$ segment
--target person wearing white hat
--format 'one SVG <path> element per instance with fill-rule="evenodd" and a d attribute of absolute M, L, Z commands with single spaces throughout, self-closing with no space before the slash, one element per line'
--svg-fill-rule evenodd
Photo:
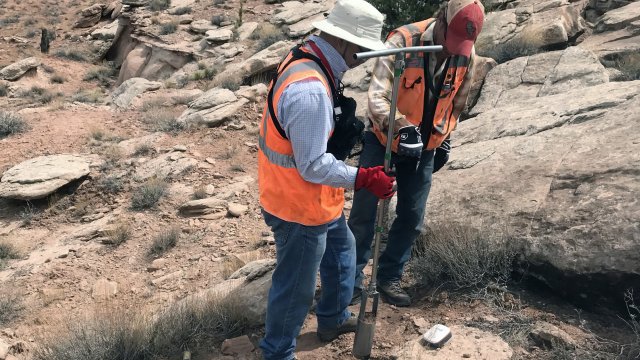
<path fill-rule="evenodd" d="M 264 219 L 274 233 L 277 261 L 268 298 L 264 338 L 259 342 L 264 359 L 294 359 L 297 337 L 312 303 L 316 287 L 316 277 L 319 270 L 323 290 L 315 310 L 318 324 L 317 334 L 321 341 L 331 341 L 343 333 L 356 331 L 357 318 L 347 308 L 352 297 L 355 277 L 355 241 L 343 215 L 344 189 L 367 189 L 377 197 L 384 198 L 392 196 L 394 178 L 386 175 L 381 167 L 358 168 L 347 165 L 342 161 L 349 150 L 341 146 L 355 136 L 342 134 L 355 126 L 355 101 L 342 96 L 339 83 L 345 71 L 361 63 L 353 59 L 353 54 L 360 51 L 386 49 L 381 37 L 384 16 L 365 0 L 339 0 L 326 19 L 313 24 L 320 32 L 292 50 L 278 67 L 276 75 L 270 85 L 260 127 L 258 161 L 260 200 Z"/>

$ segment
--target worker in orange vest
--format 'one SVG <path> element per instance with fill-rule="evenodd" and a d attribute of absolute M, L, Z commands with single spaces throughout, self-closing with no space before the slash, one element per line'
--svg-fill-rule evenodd
<path fill-rule="evenodd" d="M 347 308 L 352 297 L 355 275 L 355 241 L 343 215 L 344 189 L 365 189 L 378 198 L 390 198 L 393 194 L 394 178 L 385 174 L 382 166 L 355 168 L 342 161 L 350 149 L 344 149 L 344 144 L 352 144 L 364 127 L 352 134 L 343 132 L 356 128 L 355 101 L 342 95 L 340 81 L 345 71 L 362 63 L 353 58 L 354 53 L 369 50 L 380 50 L 386 48 L 380 40 L 384 16 L 365 0 L 339 0 L 326 19 L 313 24 L 322 33 L 310 37 L 301 45 L 294 48 L 278 67 L 276 77 L 271 82 L 260 126 L 258 161 L 260 198 L 264 219 L 274 232 L 277 261 L 268 298 L 265 335 L 260 344 L 264 359 L 294 359 L 297 337 L 313 301 L 319 269 L 322 291 L 316 307 L 317 334 L 321 341 L 331 341 L 343 333 L 355 331 L 357 319 Z"/>
<path fill-rule="evenodd" d="M 450 149 L 449 136 L 456 126 L 459 117 L 465 106 L 471 84 L 474 56 L 474 43 L 483 26 L 484 8 L 479 0 L 452 0 L 441 8 L 435 19 L 429 19 L 397 28 L 390 33 L 386 43 L 387 47 L 392 48 L 426 45 L 443 45 L 443 51 L 424 56 L 420 53 L 408 54 L 405 60 L 405 70 L 400 80 L 397 107 L 399 113 L 396 117 L 393 161 L 396 167 L 397 189 L 396 217 L 389 230 L 387 245 L 379 259 L 377 287 L 384 301 L 397 306 L 409 306 L 412 300 L 400 285 L 404 267 L 410 256 L 412 246 L 422 227 L 433 173 L 446 163 Z M 393 57 L 377 59 L 368 93 L 368 117 L 370 122 L 364 137 L 364 146 L 359 163 L 362 168 L 383 165 L 393 80 Z M 356 286 L 352 303 L 359 302 L 363 278 L 362 270 L 371 257 L 371 243 L 373 239 L 377 197 L 366 189 L 356 190 L 348 224 L 356 239 L 357 253 Z"/>

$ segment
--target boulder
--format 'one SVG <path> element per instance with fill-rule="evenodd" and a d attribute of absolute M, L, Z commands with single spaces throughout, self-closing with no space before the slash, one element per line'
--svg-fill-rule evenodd
<path fill-rule="evenodd" d="M 114 21 L 109 24 L 95 30 L 91 34 L 91 38 L 98 40 L 111 40 L 115 39 L 119 26 L 119 21 Z"/>
<path fill-rule="evenodd" d="M 508 228 L 512 239 L 517 239 L 530 274 L 555 290 L 584 306 L 592 308 L 619 303 L 626 288 L 640 287 L 640 222 L 640 209 L 636 195 L 640 190 L 640 136 L 637 130 L 640 81 L 606 82 L 591 86 L 579 84 L 560 93 L 532 97 L 524 88 L 519 95 L 496 101 L 493 107 L 487 106 L 473 119 L 461 123 L 453 136 L 454 148 L 447 168 L 437 175 L 448 181 L 434 181 L 429 203 L 428 221 L 458 223 L 480 228 L 488 226 L 496 231 Z M 517 83 L 525 74 L 532 80 L 551 77 L 555 70 L 544 73 L 520 71 L 512 80 Z M 488 75 L 484 88 L 490 86 L 489 78 L 498 68 Z M 456 208 L 454 212 L 436 210 Z M 505 72 L 505 84 L 509 75 Z"/>
<path fill-rule="evenodd" d="M 213 213 L 217 213 L 226 211 L 228 206 L 226 200 L 222 200 L 216 197 L 209 197 L 209 198 L 194 200 L 188 202 L 180 206 L 179 210 L 182 215 L 187 216 L 198 216 L 207 215 Z"/>
<path fill-rule="evenodd" d="M 305 36 L 309 34 L 315 30 L 312 24 L 315 22 L 321 21 L 325 18 L 324 14 L 319 14 L 299 21 L 290 25 L 286 28 L 286 32 L 289 37 L 293 38 L 297 38 Z"/>
<path fill-rule="evenodd" d="M 635 21 L 640 20 L 640 2 L 636 1 L 617 9 L 608 11 L 601 17 L 595 27 L 595 32 L 600 32 L 624 29 Z"/>
<path fill-rule="evenodd" d="M 288 25 L 293 24 L 328 10 L 329 6 L 329 2 L 314 3 L 316 2 L 309 2 L 301 3 L 297 1 L 289 1 L 287 5 L 285 5 L 281 11 L 277 13 L 271 18 L 270 22 L 277 25 L 281 25 L 285 24 Z"/>
<path fill-rule="evenodd" d="M 228 215 L 232 217 L 240 217 L 245 214 L 248 210 L 248 206 L 246 205 L 235 203 L 228 203 Z"/>
<path fill-rule="evenodd" d="M 154 177 L 163 178 L 179 176 L 196 167 L 198 162 L 184 153 L 180 152 L 174 152 L 161 155 L 144 163 L 137 168 L 135 175 L 135 179 L 139 181 L 143 181 Z"/>
<path fill-rule="evenodd" d="M 218 27 L 214 25 L 209 21 L 205 20 L 195 20 L 190 24 L 189 29 L 191 31 L 197 34 L 204 34 L 208 31 L 214 30 L 218 29 Z"/>
<path fill-rule="evenodd" d="M 241 87 L 235 94 L 248 100 L 253 102 L 257 102 L 262 101 L 263 97 L 267 95 L 267 86 L 263 83 L 259 83 L 253 86 Z"/>
<path fill-rule="evenodd" d="M 232 78 L 236 79 L 238 78 L 245 79 L 251 76 L 267 71 L 273 70 L 293 46 L 293 42 L 283 41 L 279 41 L 257 53 L 239 64 L 231 64 L 222 72 L 216 76 L 216 81 L 220 81 L 224 79 Z"/>
<path fill-rule="evenodd" d="M 254 346 L 247 335 L 242 335 L 242 336 L 230 339 L 225 339 L 222 344 L 221 349 L 222 354 L 227 355 L 246 356 L 256 348 Z"/>
<path fill-rule="evenodd" d="M 209 90 L 204 93 L 199 97 L 195 100 L 189 103 L 189 109 L 198 110 L 208 109 L 212 108 L 228 103 L 236 101 L 237 99 L 233 92 L 227 89 L 219 88 L 216 87 Z"/>
<path fill-rule="evenodd" d="M 224 103 L 210 108 L 201 109 L 201 110 L 188 108 L 178 119 L 178 121 L 183 123 L 202 124 L 211 127 L 215 127 L 220 126 L 237 116 L 241 108 L 250 101 L 245 98 L 240 98 L 239 100 Z"/>
<path fill-rule="evenodd" d="M 86 8 L 81 11 L 81 18 L 74 23 L 73 28 L 82 28 L 91 27 L 98 23 L 102 17 L 103 10 L 107 7 L 103 4 L 95 4 L 90 7 Z"/>
<path fill-rule="evenodd" d="M 205 34 L 205 40 L 209 42 L 216 43 L 222 43 L 230 41 L 233 37 L 233 31 L 230 29 L 217 29 L 215 30 L 208 30 Z"/>
<path fill-rule="evenodd" d="M 345 87 L 349 87 L 359 89 L 363 91 L 367 91 L 368 89 L 374 65 L 375 65 L 376 59 L 369 59 L 364 63 L 348 71 L 344 76 L 342 81 Z"/>
<path fill-rule="evenodd" d="M 23 200 L 32 200 L 44 198 L 64 186 L 89 174 L 91 161 L 87 158 L 76 155 L 62 155 L 41 156 L 23 162 L 11 168 L 4 173 L 0 181 L 0 197 Z"/>
<path fill-rule="evenodd" d="M 537 321 L 534 325 L 529 334 L 529 337 L 539 346 L 544 348 L 563 347 L 572 349 L 576 347 L 576 342 L 572 337 L 563 330 L 552 324 L 542 321 Z"/>
<path fill-rule="evenodd" d="M 107 300 L 114 297 L 118 291 L 118 286 L 117 282 L 108 280 L 103 278 L 98 280 L 94 285 L 92 291 L 92 297 L 97 300 Z"/>
<path fill-rule="evenodd" d="M 498 336 L 478 329 L 459 325 L 450 326 L 452 337 L 443 347 L 435 349 L 423 343 L 422 336 L 409 342 L 397 352 L 398 359 L 409 360 L 429 360 L 435 358 L 445 360 L 457 360 L 465 358 L 476 359 L 507 360 L 513 356 L 513 351 L 507 343 Z"/>
<path fill-rule="evenodd" d="M 553 7 L 528 5 L 487 14 L 483 28 L 476 42 L 476 50 L 479 55 L 490 57 L 501 63 L 522 56 L 534 54 L 549 48 L 566 46 L 586 30 L 586 25 L 580 14 L 579 10 L 566 2 L 553 2 Z"/>
<path fill-rule="evenodd" d="M 40 64 L 40 60 L 34 57 L 30 57 L 19 61 L 5 67 L 0 70 L 0 79 L 3 80 L 15 81 L 31 70 L 36 69 Z"/>
<path fill-rule="evenodd" d="M 117 107 L 123 109 L 129 108 L 134 99 L 138 96 L 147 91 L 159 90 L 162 84 L 158 82 L 149 81 L 143 78 L 132 78 L 122 83 L 112 94 L 113 100 L 113 104 Z"/>
<path fill-rule="evenodd" d="M 609 81 L 608 72 L 593 53 L 580 47 L 570 47 L 565 50 L 538 54 L 532 56 L 515 59 L 499 65 L 492 69 L 485 78 L 480 97 L 474 107 L 469 111 L 469 115 L 473 116 L 498 106 L 526 97 L 541 97 L 554 94 L 559 94 L 569 90 L 601 84 Z"/>
<path fill-rule="evenodd" d="M 238 40 L 241 41 L 247 40 L 254 32 L 258 27 L 259 24 L 256 22 L 244 22 L 237 28 L 238 34 Z"/>

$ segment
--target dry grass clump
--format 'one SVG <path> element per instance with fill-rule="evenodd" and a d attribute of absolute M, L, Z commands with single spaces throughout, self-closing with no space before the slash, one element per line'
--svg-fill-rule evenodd
<path fill-rule="evenodd" d="M 20 94 L 22 97 L 26 97 L 31 99 L 42 104 L 48 104 L 54 99 L 55 95 L 50 92 L 46 89 L 36 86 L 32 86 L 30 89 L 22 91 Z"/>
<path fill-rule="evenodd" d="M 224 297 L 216 295 L 198 296 L 174 304 L 155 316 L 129 313 L 121 311 L 106 311 L 93 316 L 66 322 L 67 328 L 43 340 L 41 346 L 34 351 L 33 360 L 75 360 L 98 359 L 123 360 L 149 360 L 178 358 L 184 349 L 204 349 L 219 346 L 224 339 L 238 336 L 250 330 L 250 323 L 246 315 L 246 310 L 236 301 L 238 295 L 230 294 Z"/>
<path fill-rule="evenodd" d="M 233 76 L 229 76 L 218 80 L 217 82 L 217 86 L 223 88 L 227 89 L 231 91 L 235 91 L 239 90 L 240 86 L 240 82 L 238 78 Z"/>
<path fill-rule="evenodd" d="M 155 207 L 160 200 L 167 192 L 168 185 L 164 180 L 158 179 L 149 179 L 132 192 L 131 207 L 134 210 L 143 210 Z"/>
<path fill-rule="evenodd" d="M 118 74 L 118 70 L 113 66 L 102 66 L 90 70 L 84 75 L 83 80 L 88 82 L 91 81 L 96 81 L 102 86 L 109 87 L 115 80 L 115 78 Z"/>
<path fill-rule="evenodd" d="M 107 235 L 105 239 L 103 239 L 103 243 L 106 244 L 118 246 L 130 239 L 132 232 L 131 227 L 125 222 L 121 222 L 112 228 L 107 231 Z"/>
<path fill-rule="evenodd" d="M 85 55 L 80 52 L 76 50 L 64 50 L 60 49 L 55 52 L 54 55 L 55 57 L 67 59 L 74 61 L 81 62 L 87 61 L 87 59 Z"/>
<path fill-rule="evenodd" d="M 50 80 L 53 83 L 58 84 L 62 84 L 67 81 L 66 80 L 63 76 L 59 75 L 55 74 L 57 75 L 53 75 Z"/>
<path fill-rule="evenodd" d="M 210 196 L 207 194 L 206 187 L 202 185 L 197 187 L 193 190 L 192 198 L 194 200 L 204 199 Z"/>
<path fill-rule="evenodd" d="M 485 289 L 489 286 L 495 284 L 505 284 L 509 280 L 516 252 L 510 238 L 503 234 L 455 225 L 449 224 L 432 226 L 426 234 L 419 237 L 415 244 L 409 270 L 418 283 L 435 287 L 442 287 L 454 290 L 462 290 L 466 289 L 477 290 Z"/>
<path fill-rule="evenodd" d="M 134 151 L 133 156 L 144 156 L 152 154 L 155 152 L 155 148 L 151 145 L 147 143 L 144 143 L 137 145 Z"/>
<path fill-rule="evenodd" d="M 97 90 L 90 91 L 81 89 L 72 95 L 72 100 L 77 102 L 94 104 L 99 103 L 103 101 L 103 96 L 101 92 Z"/>
<path fill-rule="evenodd" d="M 124 188 L 123 180 L 121 178 L 113 176 L 106 176 L 98 179 L 98 188 L 103 192 L 107 194 L 117 194 L 121 192 Z"/>
<path fill-rule="evenodd" d="M 166 35 L 171 34 L 176 32 L 178 28 L 178 23 L 176 22 L 170 22 L 168 23 L 162 24 L 160 27 L 160 34 L 162 35 Z"/>
<path fill-rule="evenodd" d="M 20 299 L 16 294 L 13 294 L 4 290 L 0 292 L 0 326 L 3 327 L 19 317 L 24 308 Z"/>
<path fill-rule="evenodd" d="M 178 120 L 177 116 L 172 109 L 161 107 L 157 107 L 155 108 L 151 108 L 146 111 L 142 119 L 144 123 L 150 126 L 151 130 L 173 133 L 177 133 L 188 129 L 188 125 Z"/>
<path fill-rule="evenodd" d="M 9 88 L 8 84 L 0 83 L 0 97 L 5 97 L 7 96 L 9 92 Z"/>
<path fill-rule="evenodd" d="M 148 6 L 150 10 L 155 11 L 160 11 L 168 9 L 171 5 L 171 1 L 169 0 L 151 0 Z"/>
<path fill-rule="evenodd" d="M 250 39 L 257 41 L 257 46 L 256 51 L 260 51 L 267 48 L 278 41 L 285 40 L 286 36 L 283 31 L 279 28 L 269 23 L 261 23 L 255 31 L 251 34 Z"/>
<path fill-rule="evenodd" d="M 9 112 L 4 111 L 0 111 L 0 139 L 16 134 L 25 132 L 28 128 L 27 124 L 19 115 Z"/>
<path fill-rule="evenodd" d="M 148 252 L 148 257 L 156 257 L 160 256 L 177 245 L 181 233 L 180 229 L 176 227 L 173 227 L 162 231 L 154 238 L 151 246 Z"/>
<path fill-rule="evenodd" d="M 0 271 L 5 267 L 8 260 L 13 259 L 20 259 L 20 252 L 16 249 L 14 245 L 8 242 L 4 241 L 0 241 Z M 0 313 L 0 317 L 2 316 Z"/>

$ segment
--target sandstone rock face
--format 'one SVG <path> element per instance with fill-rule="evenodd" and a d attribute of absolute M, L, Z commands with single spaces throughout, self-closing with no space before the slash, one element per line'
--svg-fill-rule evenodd
<path fill-rule="evenodd" d="M 473 119 L 463 122 L 453 136 L 454 148 L 446 171 L 437 174 L 432 188 L 427 219 L 436 222 L 455 220 L 468 225 L 497 224 L 507 226 L 514 237 L 521 240 L 532 274 L 559 292 L 595 306 L 608 297 L 618 299 L 627 287 L 640 286 L 640 208 L 635 195 L 640 191 L 640 134 L 637 130 L 640 101 L 640 81 L 629 81 L 568 88 L 561 93 L 537 97 L 526 95 L 526 91 L 486 107 Z M 547 73 L 529 73 L 530 79 L 547 79 L 555 74 L 557 68 L 549 65 Z M 526 71 L 512 76 L 505 72 L 505 82 L 520 82 Z M 490 72 L 482 92 L 493 86 L 489 79 L 499 67 Z M 454 208 L 455 212 L 441 211 Z M 552 57 L 558 54 L 544 54 Z"/>
<path fill-rule="evenodd" d="M 249 38 L 258 27 L 259 24 L 256 22 L 243 22 L 241 26 L 239 27 L 238 28 L 238 40 L 243 41 Z"/>
<path fill-rule="evenodd" d="M 618 9 L 607 11 L 598 22 L 595 29 L 598 33 L 599 32 L 624 29 L 635 21 L 640 20 L 640 2 L 635 1 Z"/>
<path fill-rule="evenodd" d="M 450 327 L 453 337 L 442 348 L 434 349 L 424 345 L 422 342 L 422 337 L 407 343 L 398 353 L 398 359 L 407 360 L 426 360 L 430 359 L 457 360 L 465 358 L 478 359 L 505 360 L 511 359 L 513 352 L 509 345 L 498 336 L 478 329 L 459 325 L 455 325 Z"/>
<path fill-rule="evenodd" d="M 500 63 L 520 56 L 533 54 L 554 46 L 564 46 L 586 30 L 586 25 L 577 8 L 564 1 L 554 1 L 541 4 L 524 4 L 514 8 L 487 14 L 483 28 L 476 43 L 476 48 L 479 55 L 492 57 Z"/>
<path fill-rule="evenodd" d="M 91 161 L 85 157 L 74 155 L 53 155 L 49 156 L 43 156 L 31 159 L 17 165 L 6 171 L 3 175 L 0 181 L 0 197 L 23 200 L 32 200 L 44 198 L 64 186 L 89 174 Z"/>
<path fill-rule="evenodd" d="M 307 18 L 292 24 L 287 27 L 286 32 L 289 37 L 294 38 L 302 37 L 311 33 L 315 29 L 312 24 L 316 22 L 320 21 L 324 19 L 324 14 L 319 14 L 314 16 Z"/>
<path fill-rule="evenodd" d="M 215 43 L 222 43 L 227 42 L 231 40 L 233 36 L 233 33 L 231 29 L 217 29 L 215 30 L 210 30 L 206 31 L 205 35 L 205 39 L 210 42 Z"/>
<path fill-rule="evenodd" d="M 179 117 L 178 121 L 188 123 L 201 123 L 212 127 L 219 126 L 236 116 L 238 112 L 245 104 L 249 103 L 249 100 L 243 97 L 239 99 L 231 91 L 226 89 L 215 88 L 206 92 L 200 97 L 189 104 L 189 108 Z"/>
<path fill-rule="evenodd" d="M 0 79 L 5 80 L 13 81 L 17 80 L 30 70 L 35 69 L 40 65 L 40 60 L 34 57 L 30 57 L 19 61 L 5 67 L 0 70 Z"/>
<path fill-rule="evenodd" d="M 161 83 L 149 81 L 142 78 L 131 78 L 120 85 L 112 94 L 113 102 L 116 107 L 124 109 L 128 108 L 136 97 L 147 91 L 158 90 L 162 85 Z"/>
<path fill-rule="evenodd" d="M 328 10 L 328 3 L 317 3 L 311 2 L 301 3 L 297 1 L 290 1 L 284 4 L 284 9 L 271 18 L 271 23 L 278 25 L 285 24 L 290 25 L 320 13 Z"/>
<path fill-rule="evenodd" d="M 152 178 L 152 177 L 165 178 L 173 176 L 178 176 L 193 168 L 197 165 L 197 160 L 196 160 L 181 152 L 173 152 L 171 153 L 166 153 L 144 163 L 138 167 L 134 177 L 138 180 L 143 181 Z"/>
<path fill-rule="evenodd" d="M 114 21 L 109 24 L 101 28 L 94 30 L 91 34 L 91 38 L 99 40 L 111 40 L 115 39 L 118 29 L 119 25 L 118 21 Z"/>
<path fill-rule="evenodd" d="M 608 82 L 609 78 L 608 72 L 593 53 L 578 47 L 571 47 L 561 51 L 544 53 L 527 57 L 522 57 L 499 65 L 492 70 L 486 78 L 477 104 L 468 113 L 473 116 L 501 105 L 520 99 L 528 97 L 541 97 L 554 94 L 559 94 L 574 89 L 597 85 Z"/>
<path fill-rule="evenodd" d="M 222 72 L 216 76 L 216 80 L 231 78 L 240 78 L 244 79 L 262 72 L 274 69 L 293 46 L 293 42 L 284 41 L 280 41 L 255 54 L 246 60 L 239 64 L 231 64 Z"/>
<path fill-rule="evenodd" d="M 81 12 L 81 18 L 74 24 L 74 28 L 84 28 L 93 26 L 99 22 L 102 16 L 103 10 L 107 7 L 103 4 L 95 4 L 88 8 L 83 9 Z"/>

